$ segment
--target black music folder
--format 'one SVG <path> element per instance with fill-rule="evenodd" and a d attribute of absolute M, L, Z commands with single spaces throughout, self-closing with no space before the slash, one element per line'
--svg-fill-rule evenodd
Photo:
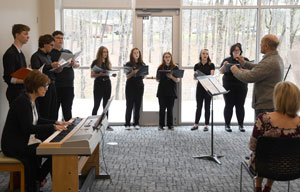
<path fill-rule="evenodd" d="M 179 70 L 173 70 L 171 71 L 172 75 L 173 75 L 178 78 L 183 78 L 184 72 L 184 70 L 183 70 L 177 69 Z"/>
<path fill-rule="evenodd" d="M 94 65 L 92 69 L 92 71 L 96 72 L 94 73 L 98 73 L 102 72 L 107 73 L 107 76 L 112 76 L 112 75 L 117 73 L 120 71 L 116 70 L 107 70 L 103 69 L 96 65 Z"/>
<path fill-rule="evenodd" d="M 145 76 L 149 74 L 149 66 L 145 65 L 141 66 L 133 67 L 128 66 L 124 66 L 124 73 L 127 74 L 131 72 L 131 71 L 135 69 L 139 69 L 139 70 L 134 76 L 136 77 Z"/>
<path fill-rule="evenodd" d="M 240 64 L 233 64 L 229 63 L 225 65 L 225 72 L 231 72 L 230 68 L 235 65 L 239 68 L 240 68 Z"/>

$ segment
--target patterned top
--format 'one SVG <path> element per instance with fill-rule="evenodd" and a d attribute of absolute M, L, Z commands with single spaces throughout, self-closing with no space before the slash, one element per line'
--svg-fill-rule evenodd
<path fill-rule="evenodd" d="M 262 136 L 277 137 L 283 137 L 287 138 L 300 137 L 300 123 L 298 124 L 296 128 L 282 128 L 274 126 L 272 124 L 270 116 L 270 113 L 266 112 L 259 115 L 258 116 L 256 122 L 254 126 L 252 134 L 250 140 L 249 145 L 248 145 L 250 150 L 253 151 L 249 162 L 249 166 L 253 165 L 254 163 L 255 151 L 256 149 L 257 139 Z"/>

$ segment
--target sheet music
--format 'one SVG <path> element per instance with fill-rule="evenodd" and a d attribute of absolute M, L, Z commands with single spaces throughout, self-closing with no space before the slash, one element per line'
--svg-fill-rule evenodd
<path fill-rule="evenodd" d="M 78 56 L 82 53 L 82 50 L 81 50 L 77 52 L 73 55 L 72 59 L 75 60 L 79 57 Z"/>
<path fill-rule="evenodd" d="M 204 79 L 199 79 L 199 81 L 201 84 L 205 89 L 207 91 L 212 95 L 216 95 L 223 94 L 227 93 L 229 91 L 226 91 L 224 87 L 215 79 L 217 78 L 206 78 Z"/>
<path fill-rule="evenodd" d="M 210 80 L 212 83 L 217 89 L 220 93 L 226 92 L 225 88 L 219 83 L 219 80 L 218 82 L 216 78 L 210 78 Z"/>
<path fill-rule="evenodd" d="M 200 79 L 199 81 L 203 87 L 213 95 L 218 94 L 219 92 L 217 88 L 213 85 L 209 78 L 205 78 L 207 79 Z"/>

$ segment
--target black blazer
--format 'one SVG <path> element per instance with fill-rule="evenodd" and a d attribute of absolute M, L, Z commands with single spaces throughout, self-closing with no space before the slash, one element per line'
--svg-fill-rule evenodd
<path fill-rule="evenodd" d="M 30 99 L 29 94 L 23 93 L 13 102 L 8 112 L 7 118 L 3 130 L 1 144 L 4 154 L 9 154 L 9 156 L 21 156 L 23 151 L 27 148 L 29 139 L 31 134 L 46 134 L 50 136 L 54 131 L 54 125 L 55 121 L 49 120 L 44 119 L 39 117 L 37 125 L 32 125 L 33 117 L 32 108 Z"/>
<path fill-rule="evenodd" d="M 16 49 L 15 45 L 12 45 L 5 53 L 3 56 L 3 65 L 4 73 L 3 78 L 8 85 L 8 86 L 13 87 L 20 88 L 24 88 L 23 84 L 11 84 L 11 82 L 10 82 L 12 77 L 10 75 L 21 68 L 21 67 L 25 67 L 26 69 L 26 62 L 25 57 L 23 53 L 19 53 L 17 47 Z"/>

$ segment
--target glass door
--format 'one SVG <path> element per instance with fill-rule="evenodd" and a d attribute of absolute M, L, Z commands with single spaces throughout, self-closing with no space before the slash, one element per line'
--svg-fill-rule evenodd
<path fill-rule="evenodd" d="M 178 14 L 174 11 L 167 11 L 161 10 L 158 12 L 136 12 L 136 42 L 133 44 L 141 50 L 143 57 L 144 62 L 149 66 L 149 77 L 155 77 L 158 66 L 162 63 L 162 56 L 164 52 L 171 52 L 173 56 L 174 62 L 178 64 L 178 41 L 179 36 L 178 29 Z M 157 91 L 158 83 L 155 79 L 144 79 L 145 88 L 142 107 L 141 118 L 141 124 L 146 125 L 158 125 L 159 112 L 159 108 L 158 99 L 156 96 Z M 178 104 L 176 103 L 174 107 L 174 124 L 177 124 L 178 120 L 178 114 L 176 113 Z"/>

